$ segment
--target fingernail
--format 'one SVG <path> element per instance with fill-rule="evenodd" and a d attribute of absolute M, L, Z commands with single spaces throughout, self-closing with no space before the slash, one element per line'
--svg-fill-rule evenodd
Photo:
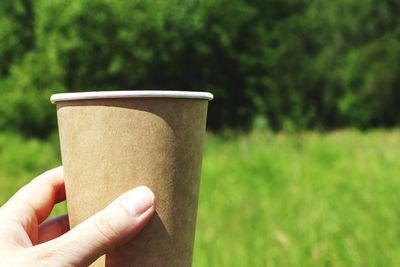
<path fill-rule="evenodd" d="M 151 207 L 153 206 L 154 200 L 154 195 L 150 189 L 148 187 L 144 186 L 140 186 L 132 190 L 121 200 L 121 204 L 126 211 L 132 215 L 137 216 L 139 216 L 145 212 Z"/>

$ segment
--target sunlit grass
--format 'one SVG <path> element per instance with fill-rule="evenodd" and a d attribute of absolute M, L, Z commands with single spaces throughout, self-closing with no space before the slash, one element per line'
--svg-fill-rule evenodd
<path fill-rule="evenodd" d="M 359 133 L 355 131 L 341 131 L 325 135 L 313 133 L 306 133 L 294 135 L 271 135 L 263 132 L 228 140 L 210 136 L 206 144 L 198 221 L 194 266 L 396 266 L 400 264 L 400 164 L 400 131 Z"/>
<path fill-rule="evenodd" d="M 212 135 L 208 135 L 205 146 L 194 259 L 194 267 L 211 266 L 386 266 L 400 266 L 400 130 L 376 131 L 364 133 L 353 131 L 340 131 L 327 134 L 305 133 L 292 135 L 257 132 L 239 137 L 224 138 Z M 16 190 L 35 176 L 48 169 L 60 164 L 57 139 L 53 138 L 49 141 L 27 140 L 12 134 L 0 134 L 0 203 L 4 203 Z M 54 214 L 65 213 L 65 206 L 59 206 Z"/>
<path fill-rule="evenodd" d="M 45 171 L 52 168 L 59 166 L 61 163 L 57 136 L 52 136 L 49 141 L 42 141 L 35 139 L 31 139 L 27 140 L 16 134 L 10 133 L 1 133 L 0 138 L 0 204 L 3 204 L 7 200 L 21 187 L 27 183 L 33 178 Z M 66 209 L 65 204 L 58 204 L 55 208 L 52 216 L 63 214 Z"/>

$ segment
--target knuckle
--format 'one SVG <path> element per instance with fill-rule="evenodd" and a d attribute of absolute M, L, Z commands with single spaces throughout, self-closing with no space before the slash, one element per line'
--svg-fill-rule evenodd
<path fill-rule="evenodd" d="M 98 213 L 94 216 L 92 218 L 93 223 L 96 230 L 99 234 L 102 243 L 111 243 L 117 239 L 118 237 L 118 232 L 112 222 L 112 217 L 104 213 L 100 212 L 101 213 Z"/>
<path fill-rule="evenodd" d="M 39 250 L 34 247 L 29 250 L 25 251 L 26 255 L 24 257 L 20 257 L 26 260 L 30 260 L 28 261 L 32 264 L 30 265 L 19 265 L 22 266 L 61 266 L 60 264 L 64 261 L 61 254 L 60 256 L 60 252 L 56 249 L 49 246 L 45 246 L 47 247 L 43 247 Z M 68 266 L 70 265 L 66 264 L 62 264 L 62 266 Z"/>

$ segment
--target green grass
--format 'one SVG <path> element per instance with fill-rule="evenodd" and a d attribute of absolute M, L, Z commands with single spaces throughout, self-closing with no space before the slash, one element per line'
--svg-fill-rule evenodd
<path fill-rule="evenodd" d="M 53 135 L 49 140 L 45 142 L 34 139 L 27 140 L 16 134 L 10 133 L 0 133 L 0 203 L 1 205 L 6 201 L 21 187 L 27 183 L 33 178 L 47 170 L 61 165 L 61 162 L 57 135 Z M 51 217 L 65 213 L 66 207 L 65 203 L 61 203 L 56 206 Z"/>
<path fill-rule="evenodd" d="M 325 135 L 306 133 L 292 136 L 257 133 L 247 136 L 225 140 L 214 136 L 209 137 L 206 144 L 194 260 L 194 266 L 352 266 L 400 266 L 400 131 L 375 131 L 363 134 L 355 131 L 341 131 Z"/>
<path fill-rule="evenodd" d="M 291 135 L 258 132 L 248 135 L 226 139 L 211 135 L 207 137 L 205 148 L 194 259 L 194 267 L 211 266 L 362 266 L 400 266 L 400 130 L 382 131 L 377 130 L 364 133 L 353 131 L 341 131 L 328 134 L 306 133 Z M 56 137 L 50 142 L 27 140 L 9 134 L 0 134 L 0 198 L 1 204 L 31 178 L 43 171 L 59 164 L 59 154 Z M 64 213 L 65 207 L 60 206 L 54 214 Z"/>

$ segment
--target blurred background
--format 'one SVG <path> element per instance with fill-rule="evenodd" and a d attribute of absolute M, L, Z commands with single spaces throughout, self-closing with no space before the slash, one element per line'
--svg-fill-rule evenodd
<path fill-rule="evenodd" d="M 39 173 L 60 163 L 55 107 L 48 102 L 52 93 L 101 90 L 160 89 L 211 91 L 216 97 L 210 104 L 194 259 L 194 266 L 399 266 L 400 260 L 400 87 L 400 2 L 395 0 L 283 0 L 279 1 L 249 0 L 86 0 L 78 1 L 56 0 L 0 0 L 0 203 L 4 203 L 17 189 Z M 65 204 L 56 208 L 55 215 L 65 212 Z"/>

